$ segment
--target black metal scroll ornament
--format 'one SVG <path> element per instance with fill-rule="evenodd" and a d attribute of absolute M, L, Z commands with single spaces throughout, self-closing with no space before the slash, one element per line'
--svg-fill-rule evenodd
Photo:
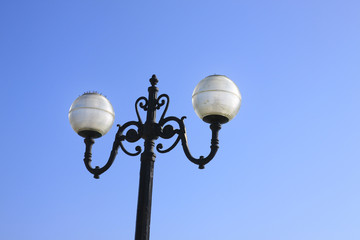
<path fill-rule="evenodd" d="M 195 159 L 191 154 L 189 149 L 184 121 L 186 117 L 178 118 L 173 116 L 165 117 L 169 104 L 170 100 L 168 95 L 164 94 L 157 97 L 158 88 L 156 86 L 158 80 L 154 74 L 150 80 L 151 85 L 148 89 L 149 94 L 147 98 L 142 96 L 136 100 L 135 105 L 136 113 L 138 120 L 128 122 L 123 125 L 117 125 L 118 129 L 109 158 L 106 164 L 102 167 L 96 166 L 94 169 L 91 165 L 92 157 L 91 150 L 94 143 L 94 139 L 90 137 L 85 138 L 86 149 L 85 153 L 84 162 L 87 169 L 91 173 L 98 179 L 100 175 L 110 168 L 118 152 L 119 146 L 127 155 L 134 156 L 141 155 L 140 181 L 135 240 L 149 240 L 151 204 L 153 176 L 153 170 L 155 158 L 154 148 L 156 139 L 160 138 L 165 139 L 169 139 L 176 136 L 174 143 L 166 149 L 163 149 L 163 145 L 160 143 L 156 145 L 156 150 L 160 153 L 165 153 L 170 151 L 181 141 L 184 152 L 187 158 L 192 162 L 198 165 L 201 170 L 205 165 L 211 161 L 219 148 L 218 133 L 221 128 L 221 120 L 217 121 L 218 116 L 212 116 L 210 124 L 210 128 L 212 132 L 211 145 L 211 151 L 207 157 L 201 156 Z M 144 152 L 141 146 L 135 146 L 135 152 L 127 150 L 123 144 L 123 140 L 132 143 L 137 142 L 140 138 L 144 138 Z M 143 123 L 139 113 L 139 108 L 143 109 L 147 114 L 145 123 Z M 160 120 L 156 123 L 156 111 L 160 109 L 164 107 Z M 177 124 L 176 128 L 171 124 Z"/>

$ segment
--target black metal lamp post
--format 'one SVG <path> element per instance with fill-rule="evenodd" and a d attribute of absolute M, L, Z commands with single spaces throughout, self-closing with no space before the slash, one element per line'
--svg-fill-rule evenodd
<path fill-rule="evenodd" d="M 154 148 L 160 153 L 165 153 L 170 151 L 181 141 L 182 146 L 186 156 L 192 162 L 198 165 L 201 170 L 206 164 L 213 159 L 218 149 L 218 133 L 222 125 L 232 119 L 237 113 L 240 107 L 241 101 L 241 95 L 236 85 L 228 78 L 222 75 L 211 75 L 201 81 L 196 87 L 193 93 L 193 105 L 198 116 L 204 121 L 210 124 L 211 132 L 212 130 L 211 151 L 207 157 L 202 156 L 195 158 L 191 155 L 189 150 L 184 122 L 185 117 L 179 118 L 172 116 L 166 118 L 166 114 L 169 104 L 169 95 L 163 94 L 157 97 L 158 89 L 156 86 L 158 80 L 154 74 L 150 80 L 151 85 L 148 89 L 148 98 L 143 97 L 138 98 L 135 103 L 135 108 L 138 120 L 128 122 L 123 125 L 117 125 L 118 129 L 109 159 L 103 167 L 96 166 L 94 169 L 91 165 L 91 150 L 94 143 L 94 139 L 102 136 L 108 132 L 112 125 L 114 120 L 114 112 L 111 103 L 103 96 L 97 93 L 86 93 L 76 99 L 70 108 L 69 113 L 69 120 L 74 130 L 81 136 L 85 138 L 86 147 L 84 161 L 85 165 L 89 172 L 93 174 L 96 179 L 111 166 L 117 154 L 119 146 L 127 155 L 134 156 L 141 154 L 141 161 L 138 202 L 136 224 L 135 240 L 148 240 L 150 233 L 150 222 L 154 164 L 155 158 Z M 126 149 L 123 144 L 124 140 L 131 143 L 137 142 L 140 138 L 144 138 L 144 150 L 139 146 L 135 146 L 135 152 L 131 152 Z M 155 142 L 158 138 L 169 139 L 176 136 L 175 142 L 168 149 L 163 149 L 163 145 L 160 143 L 155 146 Z M 139 107 L 147 112 L 146 122 L 143 122 L 139 113 Z M 156 120 L 156 111 L 165 107 L 158 122 Z M 177 124 L 176 128 L 171 124 Z"/>

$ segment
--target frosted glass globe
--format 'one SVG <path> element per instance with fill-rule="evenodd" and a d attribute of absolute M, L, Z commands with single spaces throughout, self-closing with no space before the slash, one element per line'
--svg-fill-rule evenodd
<path fill-rule="evenodd" d="M 225 123 L 229 121 L 235 117 L 239 110 L 241 103 L 241 95 L 239 90 L 235 83 L 227 77 L 222 75 L 211 75 L 201 80 L 195 88 L 192 95 L 192 103 L 195 111 L 198 116 L 204 121 L 210 123 L 217 122 L 221 123 Z"/>
<path fill-rule="evenodd" d="M 68 117 L 73 130 L 83 137 L 88 137 L 97 138 L 102 136 L 106 134 L 110 129 L 114 121 L 115 116 L 113 108 L 109 100 L 102 95 L 97 93 L 85 93 L 76 99 L 72 104 L 69 111 Z"/>

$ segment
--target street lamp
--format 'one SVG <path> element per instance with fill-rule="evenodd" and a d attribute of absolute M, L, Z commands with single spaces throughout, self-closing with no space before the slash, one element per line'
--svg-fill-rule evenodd
<path fill-rule="evenodd" d="M 238 88 L 235 83 L 225 76 L 221 75 L 212 75 L 205 78 L 195 87 L 192 97 L 192 102 L 196 113 L 204 122 L 209 123 L 212 132 L 211 151 L 207 157 L 194 158 L 189 151 L 184 121 L 186 117 L 178 118 L 173 116 L 165 117 L 169 104 L 169 96 L 165 93 L 157 97 L 158 89 L 156 85 L 159 81 L 154 74 L 150 80 L 151 85 L 148 89 L 148 98 L 143 96 L 138 98 L 135 103 L 135 109 L 138 120 L 128 122 L 123 125 L 119 125 L 108 161 L 103 167 L 96 166 L 94 169 L 91 165 L 92 157 L 91 151 L 94 140 L 106 134 L 110 129 L 114 121 L 114 111 L 110 102 L 101 94 L 89 92 L 82 95 L 75 100 L 69 109 L 69 120 L 74 131 L 84 138 L 86 148 L 84 156 L 84 162 L 87 169 L 96 179 L 111 166 L 117 154 L 119 146 L 127 155 L 134 156 L 141 154 L 141 162 L 138 199 L 135 240 L 149 240 L 154 163 L 155 159 L 154 146 L 159 153 L 165 153 L 170 151 L 181 141 L 184 152 L 188 159 L 203 169 L 206 164 L 212 160 L 218 149 L 218 133 L 222 125 L 236 116 L 241 104 L 241 96 Z M 137 142 L 140 138 L 144 138 L 144 150 L 139 146 L 135 146 L 135 152 L 128 151 L 123 144 L 124 140 L 131 143 Z M 158 138 L 169 139 L 176 135 L 176 139 L 169 148 L 163 150 L 163 146 L 160 142 L 155 146 L 155 142 Z M 147 112 L 146 122 L 142 121 L 139 112 L 139 107 Z M 162 114 L 158 122 L 156 122 L 156 111 L 164 107 Z M 175 129 L 173 123 L 177 125 Z"/>

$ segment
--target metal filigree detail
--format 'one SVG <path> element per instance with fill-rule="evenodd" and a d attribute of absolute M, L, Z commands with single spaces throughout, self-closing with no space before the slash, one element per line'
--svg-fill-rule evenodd
<path fill-rule="evenodd" d="M 163 139 L 171 139 L 177 134 L 176 138 L 170 147 L 163 149 L 164 147 L 162 143 L 156 144 L 156 150 L 160 153 L 166 153 L 175 148 L 180 141 L 186 156 L 190 161 L 198 165 L 200 169 L 204 168 L 204 165 L 211 161 L 215 155 L 219 147 L 218 133 L 221 128 L 221 124 L 217 122 L 210 125 L 212 135 L 210 148 L 211 150 L 207 157 L 201 156 L 198 158 L 194 158 L 191 154 L 189 149 L 186 131 L 184 121 L 186 117 L 178 118 L 173 116 L 165 117 L 171 100 L 167 94 L 161 94 L 158 98 L 156 95 L 158 90 L 155 86 L 158 81 L 154 74 L 150 80 L 152 86 L 148 88 L 149 90 L 149 99 L 143 96 L 138 98 L 135 103 L 135 109 L 138 121 L 130 121 L 122 125 L 118 125 L 118 129 L 109 158 L 106 164 L 102 167 L 96 166 L 94 169 L 91 165 L 92 158 L 91 149 L 95 141 L 90 137 L 85 138 L 84 143 L 85 141 L 86 148 L 84 156 L 84 162 L 88 171 L 93 174 L 95 178 L 99 178 L 99 175 L 106 171 L 112 164 L 120 147 L 125 154 L 132 156 L 137 156 L 142 152 L 142 148 L 138 145 L 134 147 L 135 151 L 130 151 L 125 148 L 123 141 L 134 143 L 143 138 L 145 139 L 145 153 L 152 158 L 154 156 L 153 152 L 146 152 L 147 146 L 149 150 L 155 145 L 154 141 L 159 137 Z M 140 108 L 147 112 L 147 118 L 144 125 L 139 113 L 139 108 Z M 158 123 L 155 122 L 156 110 L 160 110 L 164 106 L 165 106 Z M 175 127 L 172 125 L 174 124 L 178 125 Z"/>
<path fill-rule="evenodd" d="M 170 121 L 173 121 L 173 119 L 168 119 L 167 121 L 163 121 L 163 125 L 165 125 L 159 135 L 160 137 L 164 139 L 168 139 L 172 138 L 175 134 L 179 134 L 178 135 L 176 139 L 172 145 L 168 148 L 164 150 L 162 150 L 163 148 L 163 144 L 161 143 L 157 144 L 156 149 L 159 153 L 165 153 L 171 151 L 177 145 L 180 140 L 179 129 L 173 129 L 175 128 L 171 125 L 170 124 L 166 125 L 165 124 Z"/>
<path fill-rule="evenodd" d="M 156 109 L 158 109 L 158 111 L 161 107 L 165 105 L 165 109 L 164 109 L 160 119 L 159 122 L 159 123 L 162 122 L 165 116 L 168 109 L 169 104 L 170 100 L 169 96 L 166 94 L 162 94 L 158 97 L 156 105 Z"/>
<path fill-rule="evenodd" d="M 131 143 L 137 142 L 140 138 L 141 138 L 143 130 L 143 125 L 140 123 L 135 121 L 131 121 L 126 123 L 122 126 L 118 125 L 119 129 L 117 135 L 121 136 L 123 139 Z M 136 156 L 140 154 L 142 150 L 143 149 L 139 146 L 136 146 L 135 149 L 136 152 L 131 152 L 126 149 L 122 142 L 120 142 L 119 145 L 124 152 L 125 153 L 128 155 L 132 156 Z M 130 127 L 133 126 L 137 127 L 137 130 L 131 128 L 127 131 L 125 135 L 123 135 L 124 130 L 129 127 Z"/>
<path fill-rule="evenodd" d="M 141 124 L 143 123 L 138 110 L 138 106 L 144 110 L 145 111 L 149 110 L 148 109 L 148 99 L 146 97 L 142 96 L 143 97 L 139 97 L 136 101 L 135 104 L 135 108 L 138 119 L 138 120 Z"/>

